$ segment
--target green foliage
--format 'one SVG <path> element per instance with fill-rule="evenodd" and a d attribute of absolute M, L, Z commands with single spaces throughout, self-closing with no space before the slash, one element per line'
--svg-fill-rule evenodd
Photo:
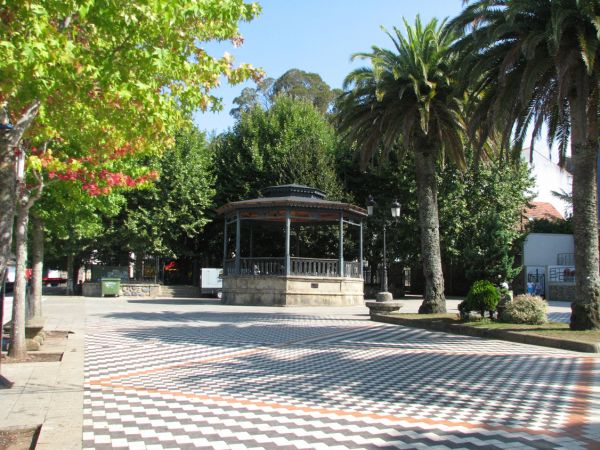
<path fill-rule="evenodd" d="M 78 183 L 54 182 L 47 185 L 41 198 L 31 212 L 43 220 L 45 231 L 45 262 L 50 265 L 64 267 L 64 259 L 69 255 L 76 255 L 76 263 L 80 263 L 87 259 L 98 244 L 105 232 L 106 220 L 117 215 L 126 202 L 122 193 L 114 191 L 107 195 L 99 196 L 89 196 Z"/>
<path fill-rule="evenodd" d="M 196 239 L 209 220 L 206 214 L 207 209 L 211 206 L 214 193 L 214 177 L 212 168 L 211 153 L 204 134 L 193 128 L 178 131 L 173 146 L 153 162 L 160 174 L 159 180 L 153 186 L 127 193 L 127 205 L 113 221 L 107 241 L 109 245 L 104 251 L 114 255 L 115 251 L 133 251 L 138 255 L 148 254 L 175 257 L 189 256 L 198 252 Z"/>
<path fill-rule="evenodd" d="M 474 94 L 471 100 L 469 127 L 474 135 L 484 138 L 498 130 L 503 134 L 503 147 L 509 154 L 518 158 L 522 145 L 531 138 L 531 147 L 544 130 L 549 142 L 559 141 L 560 162 L 564 164 L 569 142 L 569 136 L 586 122 L 597 130 L 596 108 L 576 119 L 584 122 L 572 125 L 575 104 L 569 104 L 586 89 L 592 89 L 583 97 L 595 104 L 598 94 L 592 87 L 597 85 L 599 67 L 596 63 L 600 54 L 600 37 L 597 31 L 600 3 L 591 0 L 575 1 L 478 0 L 470 2 L 460 15 L 450 22 L 450 28 L 463 32 L 453 49 L 461 53 L 462 78 Z"/>
<path fill-rule="evenodd" d="M 519 251 L 521 241 L 525 234 L 518 226 L 523 208 L 529 198 L 528 190 L 533 182 L 525 165 L 513 165 L 490 161 L 475 166 L 471 152 L 466 150 L 467 163 L 473 170 L 461 171 L 453 163 L 439 164 L 438 197 L 442 257 L 446 267 L 453 266 L 461 269 L 470 285 L 474 280 L 485 278 L 492 282 L 511 280 L 519 269 L 514 267 L 514 257 Z M 365 257 L 375 268 L 381 260 L 382 242 L 381 228 L 384 218 L 390 219 L 388 206 L 396 197 L 402 205 L 402 215 L 398 223 L 387 227 L 388 256 L 404 265 L 419 268 L 421 251 L 419 237 L 418 214 L 419 210 L 416 197 L 416 185 L 412 155 L 402 155 L 400 151 L 391 151 L 387 160 L 377 157 L 371 165 L 362 171 L 354 149 L 347 146 L 339 146 L 337 168 L 345 189 L 356 204 L 364 206 L 369 193 L 374 195 L 380 207 L 375 209 L 375 215 L 367 221 L 365 230 Z"/>
<path fill-rule="evenodd" d="M 212 144 L 214 151 L 214 168 L 216 176 L 216 193 L 214 204 L 218 207 L 229 202 L 258 197 L 262 189 L 274 185 L 297 183 L 315 187 L 325 192 L 330 200 L 342 199 L 344 195 L 335 170 L 335 151 L 338 143 L 333 129 L 325 117 L 310 103 L 285 96 L 278 96 L 268 110 L 257 105 L 244 112 L 231 130 L 217 137 Z M 220 264 L 223 245 L 222 221 L 207 226 L 199 244 L 205 249 L 209 260 Z M 273 238 L 282 232 L 280 227 L 268 230 L 253 229 L 254 256 L 259 254 L 262 248 L 269 251 L 269 257 L 282 252 L 283 239 Z M 299 248 L 320 241 L 323 254 L 329 254 L 332 232 L 300 230 L 294 230 Z M 243 229 L 242 234 L 250 231 Z"/>
<path fill-rule="evenodd" d="M 368 261 L 371 268 L 378 268 L 382 261 L 383 238 L 382 231 L 384 221 L 389 222 L 386 230 L 388 258 L 404 267 L 409 267 L 418 265 L 421 252 L 419 237 L 418 210 L 413 160 L 411 155 L 403 156 L 391 151 L 387 159 L 376 158 L 373 163 L 362 171 L 354 146 L 340 145 L 338 150 L 336 167 L 350 201 L 365 209 L 368 196 L 373 195 L 377 203 L 373 215 L 364 222 L 364 258 Z M 401 206 L 401 216 L 397 222 L 391 220 L 390 206 L 397 198 Z M 374 269 L 371 274 L 377 274 Z"/>
<path fill-rule="evenodd" d="M 511 291 L 507 288 L 501 286 L 498 290 L 500 295 L 500 299 L 498 303 L 498 307 L 503 307 L 507 304 L 512 301 L 512 295 Z"/>
<path fill-rule="evenodd" d="M 464 168 L 462 133 L 462 96 L 457 89 L 455 59 L 449 51 L 454 35 L 442 24 L 435 19 L 423 25 L 418 17 L 413 27 L 405 21 L 405 35 L 396 27 L 393 33 L 387 33 L 394 45 L 394 50 L 388 50 L 373 45 L 371 53 L 355 53 L 352 58 L 368 59 L 372 67 L 364 67 L 351 72 L 344 81 L 344 91 L 337 104 L 339 111 L 338 122 L 339 128 L 352 142 L 356 142 L 363 156 L 363 163 L 367 163 L 378 151 L 381 145 L 387 153 L 395 144 L 401 143 L 404 150 L 421 151 L 432 151 L 434 155 L 443 155 Z"/>
<path fill-rule="evenodd" d="M 525 164 L 506 164 L 501 161 L 488 161 L 477 163 L 473 160 L 472 152 L 466 150 L 467 160 L 473 169 L 464 172 L 449 164 L 440 171 L 439 186 L 440 232 L 444 259 L 458 264 L 463 267 L 468 280 L 486 279 L 495 283 L 506 280 L 512 280 L 521 270 L 514 265 L 514 258 L 519 250 L 519 245 L 526 233 L 518 227 L 524 206 L 530 198 L 529 189 L 533 188 L 533 181 Z"/>
<path fill-rule="evenodd" d="M 333 130 L 323 115 L 308 103 L 286 97 L 276 98 L 272 107 L 267 110 L 257 107 L 243 114 L 232 130 L 218 137 L 215 142 L 215 172 L 217 176 L 217 192 L 216 203 L 220 205 L 230 201 L 251 198 L 257 196 L 261 189 L 273 185 L 296 183 L 318 188 L 324 191 L 330 199 L 338 199 L 342 197 L 342 191 L 334 169 L 335 158 L 336 138 Z"/>
<path fill-rule="evenodd" d="M 597 87 L 600 76 L 600 38 L 599 29 L 600 2 L 593 0 L 479 0 L 468 3 L 465 9 L 450 25 L 464 34 L 453 45 L 462 56 L 462 79 L 471 93 L 468 124 L 472 135 L 482 142 L 493 133 L 501 132 L 503 153 L 515 159 L 526 141 L 530 141 L 532 150 L 536 140 L 546 130 L 548 143 L 558 142 L 559 162 L 564 165 L 569 148 L 573 164 L 573 211 L 577 225 L 574 229 L 575 252 L 579 261 L 576 295 L 572 310 L 571 325 L 573 329 L 599 329 L 600 325 L 597 312 L 600 307 L 600 287 L 598 241 L 597 186 L 584 180 L 596 179 L 597 169 L 600 92 Z"/>
<path fill-rule="evenodd" d="M 331 89 L 329 85 L 323 81 L 320 75 L 303 71 L 298 69 L 290 69 L 275 81 L 272 87 L 272 97 L 275 98 L 280 95 L 284 95 L 293 99 L 306 101 L 312 104 L 318 110 L 322 113 L 326 113 L 329 109 L 337 93 L 337 91 Z"/>
<path fill-rule="evenodd" d="M 531 233 L 542 233 L 565 234 L 573 234 L 573 221 L 571 216 L 569 218 L 562 220 L 536 219 L 527 223 L 527 231 Z"/>
<path fill-rule="evenodd" d="M 258 77 L 260 73 L 246 64 L 234 69 L 230 54 L 218 59 L 209 55 L 202 49 L 203 42 L 214 40 L 231 40 L 239 43 L 238 21 L 253 19 L 261 9 L 255 4 L 245 4 L 243 0 L 194 2 L 190 1 L 154 0 L 141 3 L 121 2 L 92 2 L 38 0 L 25 2 L 9 0 L 0 5 L 2 20 L 0 43 L 2 54 L 0 61 L 0 105 L 14 115 L 37 99 L 42 104 L 37 122 L 31 133 L 39 140 L 60 136 L 77 143 L 84 148 L 99 148 L 143 138 L 145 147 L 164 148 L 172 134 L 197 109 L 219 108 L 221 102 L 209 92 L 219 84 L 219 75 L 225 75 L 229 82 L 236 83 L 250 77 Z"/>
<path fill-rule="evenodd" d="M 493 284 L 486 280 L 479 280 L 472 285 L 467 295 L 465 302 L 463 306 L 466 311 L 473 311 L 471 310 L 479 311 L 483 318 L 485 314 L 485 311 L 489 311 L 491 316 L 493 310 L 494 312 L 500 299 L 500 294 L 497 288 Z"/>
<path fill-rule="evenodd" d="M 310 103 L 319 111 L 324 114 L 330 111 L 333 105 L 334 99 L 342 92 L 336 89 L 332 89 L 318 74 L 306 72 L 298 69 L 290 69 L 276 80 L 269 78 L 258 82 L 256 88 L 245 87 L 240 94 L 232 101 L 236 106 L 229 113 L 238 120 L 242 113 L 250 111 L 253 107 L 258 106 L 268 110 L 279 96 L 286 96 L 295 100 L 300 100 Z"/>
<path fill-rule="evenodd" d="M 525 324 L 543 324 L 547 322 L 547 304 L 544 299 L 538 296 L 524 295 L 519 295 L 514 298 L 513 301 L 508 303 L 502 313 L 500 319 L 503 322 Z"/>

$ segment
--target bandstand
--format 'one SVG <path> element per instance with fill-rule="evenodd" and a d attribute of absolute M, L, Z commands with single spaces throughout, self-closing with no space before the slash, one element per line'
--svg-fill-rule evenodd
<path fill-rule="evenodd" d="M 267 188 L 262 191 L 262 197 L 229 203 L 216 210 L 224 218 L 224 268 L 222 302 L 228 304 L 278 306 L 339 306 L 363 304 L 363 221 L 368 211 L 351 204 L 326 200 L 325 194 L 320 190 L 300 185 L 282 185 Z M 312 253 L 320 253 L 318 258 Z"/>

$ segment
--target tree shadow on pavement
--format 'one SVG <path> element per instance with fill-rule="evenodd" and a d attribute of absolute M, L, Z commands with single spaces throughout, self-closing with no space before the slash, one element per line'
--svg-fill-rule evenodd
<path fill-rule="evenodd" d="M 167 298 L 163 299 L 158 297 L 158 299 L 148 300 L 141 300 L 135 299 L 127 300 L 128 303 L 135 304 L 163 305 L 219 305 L 221 300 L 209 298 Z"/>
<path fill-rule="evenodd" d="M 191 319 L 179 326 L 144 327 L 119 331 L 133 341 L 149 341 L 187 347 L 197 345 L 200 354 L 212 354 L 209 349 L 222 348 L 221 357 L 204 362 L 197 355 L 188 361 L 130 380 L 136 386 L 168 391 L 191 393 L 219 398 L 241 399 L 245 402 L 281 407 L 312 408 L 326 414 L 326 410 L 423 418 L 444 421 L 459 417 L 459 422 L 480 423 L 487 426 L 525 429 L 535 427 L 559 431 L 556 427 L 570 411 L 573 385 L 578 376 L 578 362 L 574 359 L 535 353 L 499 352 L 491 341 L 392 326 L 367 327 L 334 321 L 313 326 L 296 316 L 283 317 L 281 321 L 254 323 L 249 317 L 264 319 L 269 317 L 263 314 L 211 314 L 213 325 L 190 325 Z M 532 441 L 518 436 L 512 439 L 525 445 L 544 447 L 549 443 L 539 434 Z M 255 349 L 247 353 L 231 352 L 232 349 Z M 169 345 L 168 352 L 175 350 Z"/>
<path fill-rule="evenodd" d="M 307 313 L 304 311 L 293 312 L 285 311 L 281 308 L 274 308 L 267 312 L 237 312 L 224 310 L 223 312 L 207 311 L 182 312 L 170 311 L 166 310 L 161 312 L 118 312 L 106 314 L 104 317 L 113 319 L 184 323 L 189 322 L 210 322 L 233 323 L 244 323 L 258 320 L 267 322 L 272 321 L 298 320 L 303 319 L 314 321 L 329 321 L 336 320 L 349 321 L 368 322 L 368 313 L 364 314 L 354 314 L 346 316 L 336 316 L 313 313 Z M 179 305 L 180 303 L 170 303 L 173 305 Z M 183 304 L 194 304 L 192 303 L 181 303 Z"/>

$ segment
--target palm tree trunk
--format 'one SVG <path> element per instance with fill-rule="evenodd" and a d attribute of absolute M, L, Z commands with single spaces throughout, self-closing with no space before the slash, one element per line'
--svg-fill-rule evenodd
<path fill-rule="evenodd" d="M 583 75 L 577 85 L 576 93 L 570 98 L 570 108 L 572 132 L 571 137 L 571 151 L 573 162 L 573 220 L 575 251 L 576 283 L 575 299 L 571 305 L 572 311 L 570 327 L 575 330 L 600 329 L 600 293 L 598 229 L 597 170 L 598 147 L 597 92 L 595 88 L 590 92 L 588 79 Z"/>
<path fill-rule="evenodd" d="M 12 319 L 11 338 L 9 352 L 9 356 L 16 359 L 22 359 L 27 356 L 25 331 L 26 297 L 27 284 L 26 277 L 27 247 L 27 229 L 29 217 L 29 208 L 19 202 L 17 209 L 17 215 L 15 227 L 16 261 Z"/>
<path fill-rule="evenodd" d="M 30 306 L 28 310 L 29 314 L 28 320 L 34 320 L 42 317 L 42 296 L 43 274 L 44 233 L 43 220 L 33 214 L 31 218 L 32 226 L 32 241 L 31 252 L 32 266 L 31 289 L 31 294 L 29 298 Z"/>
<path fill-rule="evenodd" d="M 423 259 L 423 270 L 425 281 L 425 289 L 424 300 L 419 309 L 419 313 L 446 313 L 446 305 L 444 291 L 444 283 L 441 260 L 437 195 L 437 185 L 435 173 L 436 156 L 437 152 L 425 149 L 424 151 L 415 151 L 415 170 L 417 182 L 417 193 L 419 205 L 419 215 L 422 261 Z"/>

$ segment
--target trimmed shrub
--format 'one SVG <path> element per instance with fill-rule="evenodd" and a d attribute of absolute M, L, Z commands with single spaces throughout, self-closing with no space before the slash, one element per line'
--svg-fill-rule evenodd
<path fill-rule="evenodd" d="M 496 309 L 498 303 L 500 299 L 500 294 L 495 286 L 490 282 L 485 280 L 481 280 L 475 282 L 471 287 L 467 295 L 463 308 L 469 311 L 479 311 L 483 318 L 485 314 L 485 311 L 489 311 L 490 317 L 493 317 L 493 313 Z"/>
<path fill-rule="evenodd" d="M 538 296 L 526 295 L 520 295 L 515 297 L 512 301 L 508 303 L 502 312 L 500 319 L 503 322 L 525 324 L 543 324 L 547 322 L 547 318 L 546 314 L 547 310 L 547 304 L 544 299 Z"/>

